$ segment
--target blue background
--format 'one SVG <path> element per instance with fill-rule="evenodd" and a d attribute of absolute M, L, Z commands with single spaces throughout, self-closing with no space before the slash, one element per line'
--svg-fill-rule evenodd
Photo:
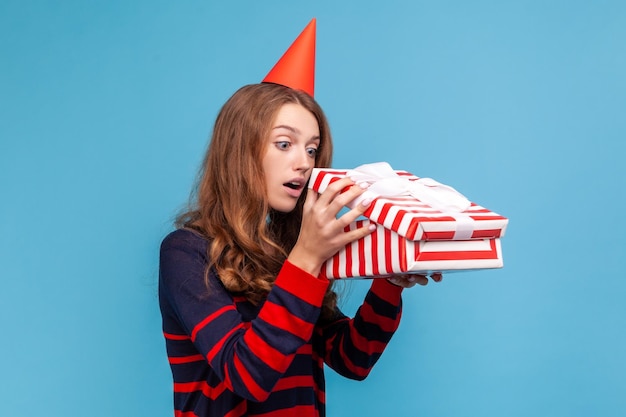
<path fill-rule="evenodd" d="M 476 202 L 511 218 L 503 243 L 505 269 L 449 274 L 442 283 L 405 291 L 405 314 L 399 331 L 369 378 L 363 382 L 347 381 L 328 372 L 328 406 L 330 416 L 622 416 L 626 414 L 626 224 L 624 219 L 626 175 L 626 1 L 318 1 L 306 6 L 296 2 L 120 1 L 1 1 L 0 12 L 0 403 L 6 416 L 171 416 L 171 381 L 162 339 L 156 293 L 159 242 L 171 227 L 171 219 L 186 202 L 219 107 L 239 86 L 260 81 L 313 16 L 318 18 L 316 97 L 330 117 L 336 143 L 334 167 L 346 168 L 386 159 L 394 167 L 449 183 Z M 369 284 L 360 280 L 345 287 L 344 310 L 353 314 Z"/>

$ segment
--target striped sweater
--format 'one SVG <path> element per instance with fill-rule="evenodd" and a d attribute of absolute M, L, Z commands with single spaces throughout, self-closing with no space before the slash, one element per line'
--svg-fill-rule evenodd
<path fill-rule="evenodd" d="M 401 311 L 401 289 L 383 279 L 373 280 L 371 288 L 354 318 L 350 319 L 337 310 L 333 320 L 320 320 L 321 303 L 330 281 L 313 276 L 286 261 L 265 302 L 260 306 L 251 305 L 245 298 L 229 293 L 215 274 L 210 272 L 208 290 L 203 276 L 207 263 L 207 240 L 192 231 L 181 229 L 170 233 L 162 242 L 159 277 L 159 297 L 166 348 L 173 379 L 175 417 L 252 416 L 279 417 L 295 416 L 302 417 L 325 416 L 325 397 L 324 364 L 347 378 L 360 380 L 366 377 L 388 343 L 399 323 Z"/>

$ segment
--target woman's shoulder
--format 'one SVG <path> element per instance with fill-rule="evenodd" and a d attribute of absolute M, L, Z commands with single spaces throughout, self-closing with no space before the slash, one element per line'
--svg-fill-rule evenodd
<path fill-rule="evenodd" d="M 162 240 L 161 247 L 161 252 L 173 249 L 197 250 L 202 253 L 206 253 L 209 241 L 208 239 L 197 231 L 189 228 L 180 228 L 171 232 Z"/>

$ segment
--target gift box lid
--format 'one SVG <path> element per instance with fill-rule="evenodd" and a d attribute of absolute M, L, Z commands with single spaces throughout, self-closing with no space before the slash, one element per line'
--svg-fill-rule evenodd
<path fill-rule="evenodd" d="M 357 182 L 367 182 L 369 186 L 368 190 L 348 205 L 352 207 L 367 198 L 372 198 L 373 202 L 364 214 L 370 220 L 387 228 L 410 240 L 466 240 L 500 238 L 504 236 L 508 223 L 508 219 L 469 200 L 451 187 L 429 178 L 420 178 L 407 171 L 393 170 L 389 164 L 383 162 L 364 165 L 351 170 L 342 170 L 326 168 L 314 168 L 309 183 L 309 187 L 321 193 L 333 182 L 348 175 Z"/>

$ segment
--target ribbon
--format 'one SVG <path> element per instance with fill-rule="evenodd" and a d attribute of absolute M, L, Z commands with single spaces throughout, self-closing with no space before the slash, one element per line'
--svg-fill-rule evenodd
<path fill-rule="evenodd" d="M 438 182 L 430 178 L 409 179 L 398 175 L 388 163 L 384 162 L 365 164 L 347 171 L 346 175 L 358 183 L 366 182 L 369 186 L 367 190 L 352 203 L 352 207 L 368 198 L 373 199 L 380 197 L 391 197 L 409 195 L 413 197 L 446 215 L 453 217 L 457 223 L 455 231 L 455 239 L 470 239 L 474 230 L 473 219 L 463 212 L 471 206 L 471 202 L 464 196 L 452 187 Z"/>
<path fill-rule="evenodd" d="M 414 180 L 399 176 L 387 162 L 379 162 L 378 163 L 366 164 L 348 171 L 346 175 L 358 183 L 367 182 L 369 186 L 366 192 L 361 196 L 360 200 L 365 198 L 390 197 L 405 195 L 410 195 L 424 203 L 442 212 L 463 212 L 471 206 L 471 202 L 464 196 L 453 188 L 429 178 L 421 178 Z"/>

